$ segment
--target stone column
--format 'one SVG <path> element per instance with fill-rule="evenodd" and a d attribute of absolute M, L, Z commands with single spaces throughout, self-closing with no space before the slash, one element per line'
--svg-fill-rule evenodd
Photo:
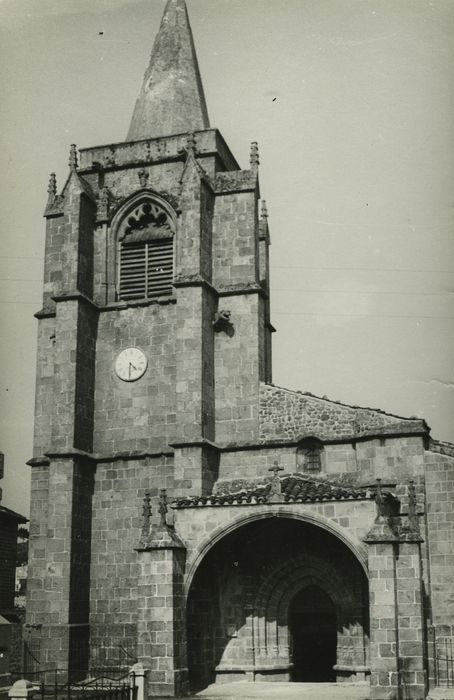
<path fill-rule="evenodd" d="M 173 526 L 168 524 L 166 498 L 161 494 L 161 522 L 150 529 L 151 510 L 149 495 L 145 496 L 144 519 L 141 541 L 136 549 L 139 560 L 139 572 L 137 580 L 137 598 L 138 632 L 137 652 L 138 662 L 148 669 L 147 686 L 148 697 L 178 697 L 188 694 L 188 679 L 183 581 L 185 564 L 186 548 L 174 531 Z"/>
<path fill-rule="evenodd" d="M 425 669 L 425 647 L 421 588 L 422 584 L 421 557 L 420 548 L 421 538 L 417 538 L 410 533 L 405 535 L 399 545 L 399 552 L 396 564 L 396 583 L 398 614 L 399 670 L 401 683 L 405 690 L 403 697 L 407 699 L 423 700 L 426 698 L 427 684 Z"/>
<path fill-rule="evenodd" d="M 136 687 L 137 691 L 136 700 L 147 700 L 148 694 L 148 675 L 149 671 L 144 668 L 143 664 L 138 662 L 131 667 L 129 673 L 130 683 L 131 687 Z"/>
<path fill-rule="evenodd" d="M 370 684 L 370 700 L 399 700 L 399 686 L 396 636 L 397 628 L 395 561 L 395 555 L 398 539 L 386 522 L 381 522 L 375 524 L 364 540 L 368 546 L 370 616 L 370 665 L 371 669 Z"/>
<path fill-rule="evenodd" d="M 372 528 L 364 540 L 369 546 L 370 608 L 371 631 L 370 660 L 371 666 L 371 700 L 425 700 L 427 692 L 425 656 L 424 621 L 422 601 L 421 535 L 420 537 L 414 485 L 411 481 L 408 490 L 408 511 L 405 523 L 393 528 L 393 517 L 386 514 L 386 504 L 378 484 L 376 498 L 378 513 Z"/>

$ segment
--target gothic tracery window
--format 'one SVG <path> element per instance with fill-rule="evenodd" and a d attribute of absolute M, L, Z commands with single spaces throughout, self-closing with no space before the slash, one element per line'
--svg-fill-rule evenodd
<path fill-rule="evenodd" d="M 126 300 L 145 299 L 153 297 L 172 294 L 172 290 L 174 259 L 173 243 L 174 231 L 174 223 L 168 212 L 155 201 L 148 200 L 137 205 L 123 221 L 120 227 L 118 259 L 118 298 Z"/>

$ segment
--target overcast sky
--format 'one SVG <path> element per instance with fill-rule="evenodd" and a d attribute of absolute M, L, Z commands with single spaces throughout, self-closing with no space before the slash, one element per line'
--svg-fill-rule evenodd
<path fill-rule="evenodd" d="M 435 438 L 454 441 L 454 79 L 454 2 L 447 0 L 187 0 L 212 126 L 220 129 L 243 168 L 248 167 L 250 141 L 259 141 L 262 196 L 267 199 L 271 232 L 272 320 L 278 331 L 274 337 L 274 383 L 354 404 L 376 407 L 405 416 L 418 415 L 427 419 Z M 1 52 L 1 148 L 3 159 L 0 217 L 2 248 L 0 255 L 0 313 L 2 337 L 0 364 L 0 449 L 7 455 L 3 505 L 28 513 L 29 468 L 23 464 L 31 455 L 37 321 L 32 316 L 40 307 L 44 241 L 43 213 L 49 172 L 56 171 L 60 188 L 66 179 L 69 144 L 83 147 L 124 140 L 165 0 L 0 0 Z"/>

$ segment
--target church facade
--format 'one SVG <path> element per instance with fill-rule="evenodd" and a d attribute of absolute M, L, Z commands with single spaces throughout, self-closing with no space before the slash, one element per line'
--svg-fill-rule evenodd
<path fill-rule="evenodd" d="M 257 144 L 251 144 L 250 168 L 242 171 L 219 132 L 210 127 L 185 1 L 168 0 L 125 142 L 70 151 L 69 176 L 60 193 L 52 174 L 48 190 L 43 308 L 37 314 L 39 329 L 34 454 L 32 460 L 32 501 L 26 634 L 43 667 L 84 671 L 116 662 L 119 648 L 148 668 L 148 695 L 178 697 L 216 682 L 278 680 L 302 682 L 370 680 L 371 699 L 425 698 L 430 687 L 449 682 L 449 664 L 441 652 L 452 644 L 454 628 L 454 540 L 453 536 L 454 446 L 432 440 L 426 423 L 277 387 L 272 383 L 268 253 L 270 241 L 266 206 L 260 195 Z"/>

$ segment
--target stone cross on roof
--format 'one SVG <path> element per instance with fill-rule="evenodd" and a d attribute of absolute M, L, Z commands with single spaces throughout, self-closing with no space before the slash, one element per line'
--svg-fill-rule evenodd
<path fill-rule="evenodd" d="M 278 461 L 274 461 L 273 466 L 268 470 L 273 473 L 268 500 L 269 503 L 282 503 L 284 499 L 282 492 L 282 486 L 281 481 L 278 475 L 280 471 L 283 471 L 283 467 L 279 467 Z"/>
<path fill-rule="evenodd" d="M 277 477 L 278 472 L 283 471 L 284 471 L 282 467 L 280 467 L 277 461 L 274 461 L 273 465 L 270 469 L 269 467 L 269 471 L 274 473 L 274 477 Z"/>

